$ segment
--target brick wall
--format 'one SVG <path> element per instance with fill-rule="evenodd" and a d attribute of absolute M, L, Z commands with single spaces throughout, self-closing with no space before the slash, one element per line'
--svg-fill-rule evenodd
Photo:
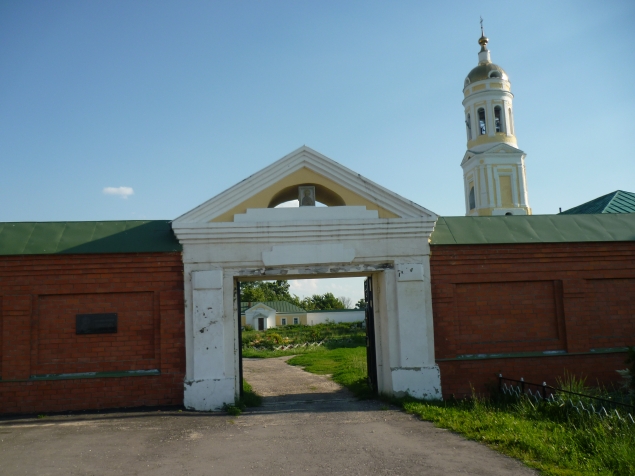
<path fill-rule="evenodd" d="M 185 370 L 183 284 L 183 267 L 180 253 L 141 253 L 133 254 L 44 255 L 0 257 L 0 409 L 0 413 L 23 413 L 154 405 L 181 404 L 183 400 L 183 379 Z M 76 314 L 118 313 L 118 333 L 76 335 Z M 75 374 L 93 372 L 108 373 L 112 377 L 90 378 L 60 378 L 60 374 Z M 154 371 L 155 375 L 121 376 L 131 371 Z"/>
<path fill-rule="evenodd" d="M 611 350 L 635 344 L 635 242 L 613 242 L 606 243 L 515 244 L 511 245 L 431 245 L 431 274 L 436 358 L 440 367 L 444 395 L 464 396 L 471 394 L 471 387 L 478 392 L 486 392 L 499 372 L 508 377 L 554 384 L 566 372 L 587 377 L 587 382 L 609 384 L 620 379 L 615 369 L 625 368 L 625 353 Z M 505 358 L 496 358 L 493 354 L 505 354 Z"/>

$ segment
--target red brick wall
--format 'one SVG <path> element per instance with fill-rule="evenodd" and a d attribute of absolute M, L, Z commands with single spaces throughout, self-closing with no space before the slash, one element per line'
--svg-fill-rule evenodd
<path fill-rule="evenodd" d="M 598 381 L 607 384 L 619 379 L 616 369 L 624 368 L 625 353 L 592 353 L 606 349 L 635 345 L 635 242 L 589 243 L 431 246 L 431 275 L 436 357 L 440 367 L 444 395 L 464 396 L 471 394 L 472 388 L 478 392 L 486 392 L 497 374 L 552 384 L 566 372 L 587 377 L 587 382 L 594 384 Z M 564 350 L 564 355 L 498 358 L 484 358 L 476 354 L 521 354 Z"/>
<path fill-rule="evenodd" d="M 39 412 L 151 405 L 181 404 L 183 400 L 183 380 L 185 369 L 184 340 L 183 269 L 181 253 L 141 253 L 135 254 L 38 255 L 34 256 L 0 257 L 0 413 Z M 118 329 L 116 334 L 99 334 L 79 335 L 75 334 L 76 314 L 118 313 Z M 119 372 L 133 370 L 159 370 L 161 375 L 108 378 L 94 378 L 36 381 L 30 376 L 91 372 Z"/>

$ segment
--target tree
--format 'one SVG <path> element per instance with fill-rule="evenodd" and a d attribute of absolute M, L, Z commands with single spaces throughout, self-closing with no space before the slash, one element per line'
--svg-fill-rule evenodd
<path fill-rule="evenodd" d="M 301 302 L 301 307 L 307 310 L 324 310 L 341 309 L 345 309 L 344 304 L 330 292 L 328 292 L 322 295 L 316 294 L 310 297 L 304 298 Z"/>
<path fill-rule="evenodd" d="M 358 309 L 365 310 L 366 308 L 366 303 L 364 299 L 362 298 L 356 303 L 355 308 Z"/>
<path fill-rule="evenodd" d="M 290 284 L 285 280 L 279 280 L 275 281 L 252 281 L 240 283 L 241 295 L 241 302 L 256 302 L 279 301 L 285 301 L 307 310 L 321 310 L 346 309 L 351 305 L 350 298 L 343 297 L 337 299 L 332 293 L 328 292 L 322 295 L 317 294 L 300 300 L 299 296 L 293 295 L 289 292 Z"/>
<path fill-rule="evenodd" d="M 352 302 L 351 298 L 345 296 L 341 296 L 337 299 L 339 299 L 343 305 L 345 309 L 351 309 L 352 307 Z"/>
<path fill-rule="evenodd" d="M 275 281 L 266 281 L 240 282 L 241 294 L 241 302 L 285 301 L 296 305 L 302 307 L 298 297 L 290 294 L 289 290 L 290 286 L 287 280 L 279 280 Z"/>

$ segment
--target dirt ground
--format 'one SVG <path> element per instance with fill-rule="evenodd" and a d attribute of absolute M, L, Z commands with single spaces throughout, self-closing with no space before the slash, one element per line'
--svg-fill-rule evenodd
<path fill-rule="evenodd" d="M 485 475 L 536 475 L 532 470 L 479 444 L 472 442 L 375 401 L 357 401 L 346 391 L 325 377 L 313 375 L 286 364 L 283 359 L 244 359 L 244 376 L 263 397 L 263 406 L 234 417 L 219 413 L 201 413 L 173 410 L 134 411 L 55 416 L 44 418 L 0 418 L 0 475 L 275 475 L 284 474 L 329 475 L 443 475 L 462 474 Z"/>

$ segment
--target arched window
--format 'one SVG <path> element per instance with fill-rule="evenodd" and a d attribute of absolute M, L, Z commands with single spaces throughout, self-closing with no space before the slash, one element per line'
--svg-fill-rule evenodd
<path fill-rule="evenodd" d="M 514 132 L 514 128 L 512 112 L 511 108 L 509 108 L 508 110 L 509 122 L 510 128 L 510 132 L 513 136 Z"/>
<path fill-rule="evenodd" d="M 474 188 L 475 187 L 471 186 L 469 194 L 469 209 L 471 210 L 475 209 L 476 205 L 475 204 L 475 193 Z"/>
<path fill-rule="evenodd" d="M 466 119 L 466 129 L 468 141 L 472 139 L 471 128 L 471 117 L 469 113 L 468 112 Z"/>
<path fill-rule="evenodd" d="M 501 107 L 499 106 L 495 106 L 494 110 L 495 120 L 495 132 L 504 132 L 503 120 Z"/>
<path fill-rule="evenodd" d="M 479 108 L 478 110 L 479 124 L 479 129 L 480 135 L 485 135 L 487 132 L 486 128 L 485 111 L 483 108 Z"/>

